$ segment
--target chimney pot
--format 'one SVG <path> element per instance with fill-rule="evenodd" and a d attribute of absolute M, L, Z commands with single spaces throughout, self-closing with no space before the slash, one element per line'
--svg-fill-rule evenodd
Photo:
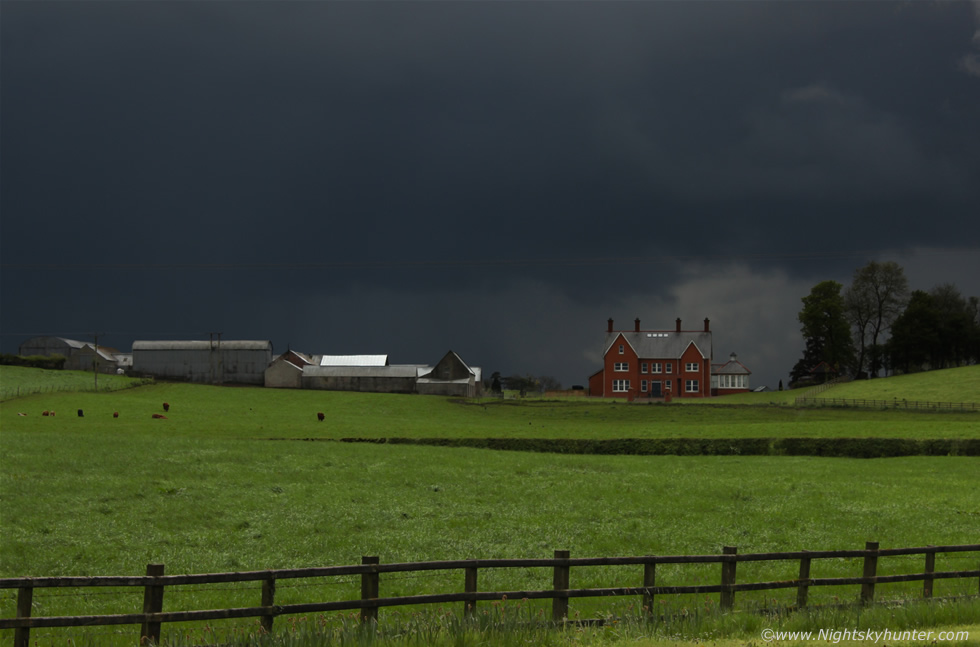
<path fill-rule="evenodd" d="M 709 323 L 710 325 L 710 321 L 707 317 L 704 320 L 704 332 L 710 332 L 710 328 Z"/>
<path fill-rule="evenodd" d="M 682 321 L 680 318 L 676 318 L 676 332 L 681 332 Z"/>
<path fill-rule="evenodd" d="M 608 327 L 607 331 L 611 333 L 613 330 L 614 322 L 612 318 L 608 318 Z"/>
<path fill-rule="evenodd" d="M 640 323 L 641 323 L 639 318 L 636 318 L 635 321 L 635 332 L 640 332 Z"/>

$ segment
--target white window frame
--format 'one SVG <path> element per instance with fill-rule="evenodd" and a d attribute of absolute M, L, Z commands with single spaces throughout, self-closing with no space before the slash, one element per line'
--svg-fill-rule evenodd
<path fill-rule="evenodd" d="M 648 381 L 646 380 L 641 380 L 641 392 L 647 392 L 648 390 Z"/>
<path fill-rule="evenodd" d="M 645 374 L 648 373 L 648 364 L 645 362 L 640 363 L 641 373 Z"/>
<path fill-rule="evenodd" d="M 614 372 L 629 372 L 629 362 L 618 362 L 614 364 Z"/>
<path fill-rule="evenodd" d="M 668 391 L 672 391 L 672 380 L 665 380 L 664 382 L 665 390 Z"/>
<path fill-rule="evenodd" d="M 688 372 L 695 372 L 693 373 L 699 372 L 700 368 L 700 362 L 687 362 L 685 366 L 685 371 Z"/>
<path fill-rule="evenodd" d="M 665 373 L 671 374 L 672 372 L 672 362 L 667 362 L 665 366 Z"/>
<path fill-rule="evenodd" d="M 685 393 L 696 393 L 700 392 L 699 385 L 699 380 L 695 379 L 685 380 Z"/>
<path fill-rule="evenodd" d="M 613 380 L 613 393 L 627 393 L 630 389 L 630 380 Z"/>
<path fill-rule="evenodd" d="M 652 362 L 651 365 L 651 373 L 658 374 L 662 373 L 663 367 L 662 363 L 658 362 Z"/>
<path fill-rule="evenodd" d="M 623 344 L 620 344 L 618 347 L 618 353 L 622 355 L 623 353 L 624 355 L 625 348 Z"/>

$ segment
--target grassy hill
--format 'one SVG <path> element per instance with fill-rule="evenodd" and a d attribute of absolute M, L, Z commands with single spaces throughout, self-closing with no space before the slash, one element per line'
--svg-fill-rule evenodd
<path fill-rule="evenodd" d="M 980 365 L 976 365 L 868 380 L 859 380 L 835 386 L 822 393 L 817 397 L 887 400 L 897 399 L 944 402 L 969 402 L 980 403 Z"/>
<path fill-rule="evenodd" d="M 834 386 L 815 397 L 884 400 L 898 399 L 941 402 L 980 402 L 980 365 L 976 365 L 868 380 L 859 380 Z M 767 404 L 793 404 L 797 397 L 806 394 L 807 388 L 783 391 L 735 394 L 706 400 L 688 400 L 684 403 Z"/>

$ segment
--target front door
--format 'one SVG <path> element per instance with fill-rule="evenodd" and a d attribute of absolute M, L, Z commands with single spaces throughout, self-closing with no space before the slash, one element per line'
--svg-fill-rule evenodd
<path fill-rule="evenodd" d="M 663 397 L 662 390 L 662 382 L 658 381 L 652 381 L 650 386 L 651 390 L 650 397 L 658 398 Z"/>

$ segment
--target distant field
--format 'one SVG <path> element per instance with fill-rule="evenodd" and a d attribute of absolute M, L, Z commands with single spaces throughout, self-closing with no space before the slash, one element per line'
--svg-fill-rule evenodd
<path fill-rule="evenodd" d="M 888 400 L 899 399 L 942 402 L 980 402 L 980 365 L 867 380 L 857 380 L 829 388 L 814 397 Z M 793 404 L 796 398 L 806 393 L 807 389 L 737 394 L 719 397 L 704 401 L 686 399 L 685 403 L 768 404 Z"/>
<path fill-rule="evenodd" d="M 859 380 L 835 386 L 822 393 L 817 397 L 887 400 L 906 400 L 980 403 L 980 365 L 869 380 Z"/>
<path fill-rule="evenodd" d="M 88 391 L 112 391 L 146 384 L 148 380 L 138 379 L 117 375 L 99 374 L 97 377 L 91 372 L 39 369 L 4 365 L 0 365 L 0 402 L 37 393 Z"/>
<path fill-rule="evenodd" d="M 980 413 L 909 413 L 901 411 L 806 409 L 783 407 L 682 406 L 655 404 L 632 404 L 599 400 L 554 401 L 536 400 L 467 404 L 440 397 L 171 384 L 159 384 L 109 393 L 51 393 L 4 402 L 0 417 L 5 429 L 24 428 L 95 429 L 111 423 L 111 429 L 123 433 L 164 432 L 169 435 L 306 438 L 378 437 L 551 438 L 729 438 L 788 437 L 968 438 L 980 436 Z M 151 420 L 151 413 L 161 413 L 164 400 L 172 404 L 166 420 Z M 42 410 L 57 411 L 57 420 L 39 419 Z M 85 419 L 75 418 L 76 409 L 84 409 Z M 318 423 L 316 413 L 325 412 L 326 421 Z"/>

